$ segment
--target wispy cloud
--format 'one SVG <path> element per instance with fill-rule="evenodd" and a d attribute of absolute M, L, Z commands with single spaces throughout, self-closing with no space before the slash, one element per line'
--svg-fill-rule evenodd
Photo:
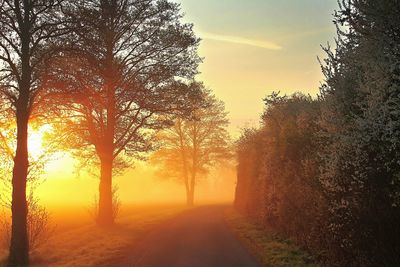
<path fill-rule="evenodd" d="M 300 32 L 294 32 L 290 34 L 279 36 L 273 39 L 278 40 L 282 42 L 285 41 L 292 39 L 298 39 L 303 38 L 310 37 L 321 34 L 326 33 L 332 33 L 336 30 L 333 25 L 329 27 L 326 27 L 312 30 Z"/>
<path fill-rule="evenodd" d="M 252 46 L 265 49 L 274 50 L 281 50 L 282 48 L 281 46 L 275 43 L 267 41 L 261 40 L 250 39 L 237 36 L 232 36 L 215 34 L 211 33 L 203 32 L 199 35 L 204 39 L 225 42 L 244 45 Z"/>

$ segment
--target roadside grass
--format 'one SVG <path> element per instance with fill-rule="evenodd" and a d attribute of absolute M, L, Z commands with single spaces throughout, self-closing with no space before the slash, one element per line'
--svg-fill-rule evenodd
<path fill-rule="evenodd" d="M 64 213 L 53 215 L 52 219 L 57 225 L 56 229 L 48 241 L 35 251 L 31 253 L 31 267 L 54 266 L 60 267 L 77 266 L 83 267 L 88 266 L 100 266 L 105 262 L 129 255 L 129 251 L 139 240 L 146 233 L 165 221 L 174 217 L 187 209 L 185 206 L 160 206 L 138 207 L 125 207 L 115 226 L 110 228 L 101 228 L 96 226 L 83 208 L 79 211 L 69 210 L 64 210 Z M 0 267 L 5 266 L 7 254 L 6 249 L 0 250 Z"/>
<path fill-rule="evenodd" d="M 227 223 L 234 232 L 245 244 L 258 259 L 260 263 L 267 267 L 319 267 L 320 265 L 315 262 L 312 257 L 298 247 L 289 240 L 283 239 L 270 231 L 254 223 L 253 223 L 238 212 L 232 208 L 229 208 L 225 214 L 225 219 Z"/>

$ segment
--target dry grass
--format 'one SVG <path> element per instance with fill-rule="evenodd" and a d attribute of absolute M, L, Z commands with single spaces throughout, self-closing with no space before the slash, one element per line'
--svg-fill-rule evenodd
<path fill-rule="evenodd" d="M 175 216 L 186 209 L 184 206 L 163 206 L 141 207 L 128 206 L 123 209 L 115 227 L 109 228 L 100 228 L 95 225 L 90 218 L 89 214 L 82 208 L 76 210 L 63 208 L 61 214 L 60 209 L 53 213 L 53 221 L 57 224 L 57 228 L 47 243 L 32 253 L 31 256 L 32 266 L 77 266 L 81 267 L 88 266 L 98 266 L 105 262 L 125 256 L 142 235 L 164 221 Z M 0 261 L 4 263 L 7 255 L 5 250 L 0 251 Z"/>
<path fill-rule="evenodd" d="M 229 209 L 226 213 L 225 219 L 228 224 L 242 241 L 246 244 L 263 265 L 267 267 L 315 267 L 319 266 L 312 258 L 289 240 L 283 239 L 251 222 L 243 216 L 233 209 Z"/>

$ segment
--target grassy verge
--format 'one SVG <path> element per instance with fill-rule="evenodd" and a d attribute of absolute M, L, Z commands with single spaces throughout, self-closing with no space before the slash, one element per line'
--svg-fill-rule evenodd
<path fill-rule="evenodd" d="M 50 239 L 38 249 L 31 254 L 31 266 L 55 266 L 59 267 L 76 266 L 99 266 L 104 262 L 117 258 L 126 256 L 128 250 L 138 242 L 143 235 L 155 227 L 167 220 L 188 209 L 183 206 L 156 206 L 152 207 L 125 207 L 125 212 L 123 212 L 114 227 L 106 229 L 97 227 L 85 213 L 80 213 L 74 212 L 53 217 L 57 224 L 56 230 L 52 235 Z M 0 266 L 4 266 L 6 258 L 6 250 L 0 251 Z"/>
<path fill-rule="evenodd" d="M 269 231 L 249 221 L 249 220 L 233 209 L 228 209 L 225 215 L 226 221 L 239 238 L 244 242 L 264 266 L 269 267 L 315 267 L 319 266 L 312 258 L 289 240 L 286 240 L 278 237 Z"/>

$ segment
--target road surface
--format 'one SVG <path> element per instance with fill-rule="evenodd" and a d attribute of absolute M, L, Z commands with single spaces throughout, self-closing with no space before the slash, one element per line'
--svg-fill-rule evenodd
<path fill-rule="evenodd" d="M 118 266 L 146 267 L 261 267 L 247 250 L 236 238 L 224 222 L 224 211 L 227 207 L 219 206 L 207 206 L 205 207 L 199 207 L 188 211 L 165 223 L 146 236 L 134 250 L 134 253 L 119 263 Z"/>

